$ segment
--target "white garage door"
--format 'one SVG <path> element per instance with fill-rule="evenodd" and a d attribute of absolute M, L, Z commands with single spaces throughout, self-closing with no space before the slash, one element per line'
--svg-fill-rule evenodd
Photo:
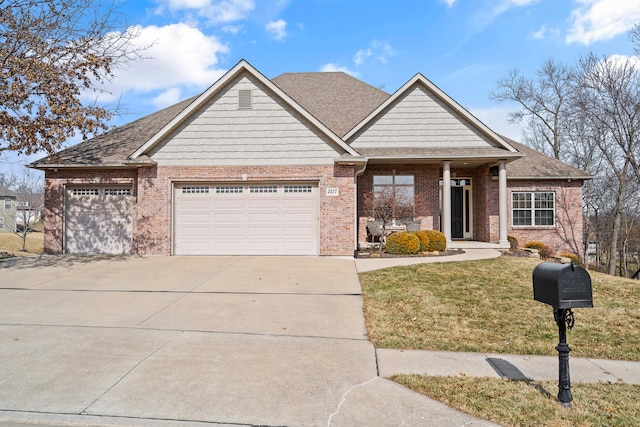
<path fill-rule="evenodd" d="M 130 187 L 74 187 L 66 190 L 65 227 L 65 253 L 74 254 L 130 254 L 132 247 L 132 196 Z"/>
<path fill-rule="evenodd" d="M 198 184 L 176 184 L 174 191 L 174 254 L 179 255 L 318 255 L 318 194 L 316 185 L 295 183 L 287 184 Z"/>

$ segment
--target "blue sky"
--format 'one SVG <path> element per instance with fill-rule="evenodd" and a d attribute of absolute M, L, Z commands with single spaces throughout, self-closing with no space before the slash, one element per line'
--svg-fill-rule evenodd
<path fill-rule="evenodd" d="M 391 94 L 417 73 L 421 73 L 493 129 L 515 139 L 520 139 L 520 128 L 507 124 L 507 113 L 515 106 L 495 103 L 488 96 L 498 79 L 516 68 L 531 77 L 546 58 L 551 58 L 571 64 L 590 51 L 605 55 L 633 55 L 627 32 L 640 18 L 640 0 L 407 0 L 403 1 L 307 0 L 130 0 L 117 8 L 139 33 L 136 44 L 152 46 L 143 53 L 144 59 L 118 71 L 115 79 L 105 88 L 109 93 L 101 97 L 101 102 L 110 105 L 120 104 L 121 112 L 113 124 L 126 123 L 204 90 L 241 59 L 245 59 L 269 78 L 288 72 L 344 71 Z M 18 157 L 5 154 L 0 160 L 0 173 L 42 156 Z"/>

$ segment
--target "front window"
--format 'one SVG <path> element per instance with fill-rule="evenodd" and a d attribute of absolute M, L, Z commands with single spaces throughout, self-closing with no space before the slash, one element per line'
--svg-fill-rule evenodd
<path fill-rule="evenodd" d="M 398 219 L 402 218 L 413 217 L 414 206 L 415 202 L 415 184 L 413 175 L 375 175 L 373 179 L 374 198 L 378 209 L 391 210 L 391 212 L 386 212 L 386 216 L 390 216 Z M 379 211 L 377 215 L 382 214 Z"/>
<path fill-rule="evenodd" d="M 12 204 L 11 199 L 5 199 L 4 202 L 4 209 L 6 210 L 10 210 L 12 208 Z"/>
<path fill-rule="evenodd" d="M 514 226 L 555 226 L 555 194 L 552 192 L 514 192 L 512 195 L 512 221 Z"/>

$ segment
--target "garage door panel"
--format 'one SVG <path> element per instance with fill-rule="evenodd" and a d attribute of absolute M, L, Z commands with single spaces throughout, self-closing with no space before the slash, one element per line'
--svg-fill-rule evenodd
<path fill-rule="evenodd" d="M 88 253 L 113 254 L 126 254 L 131 253 L 132 245 L 132 234 L 133 222 L 131 213 L 133 204 L 130 188 L 91 187 L 75 188 L 71 187 L 66 190 L 65 217 L 65 253 L 81 254 Z M 111 193 L 118 195 L 109 195 Z"/>
<path fill-rule="evenodd" d="M 206 194 L 189 194 L 187 199 L 181 190 L 182 186 L 194 187 L 196 184 L 178 184 L 175 191 L 174 250 L 175 254 L 228 255 L 318 255 L 318 203 L 317 188 L 309 185 L 281 184 L 221 185 L 209 184 L 217 190 Z M 185 233 L 193 219 L 184 214 L 184 204 L 192 211 L 200 211 L 203 219 L 207 213 L 210 217 L 205 225 L 201 221 L 198 225 L 204 227 L 202 234 L 211 241 L 205 247 L 201 245 L 195 246 L 188 242 L 195 237 Z M 191 203 L 191 198 L 200 198 L 200 204 Z"/>

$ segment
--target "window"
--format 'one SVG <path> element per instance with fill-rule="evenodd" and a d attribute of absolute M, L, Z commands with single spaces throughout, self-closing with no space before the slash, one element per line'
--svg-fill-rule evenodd
<path fill-rule="evenodd" d="M 312 186 L 310 185 L 285 185 L 284 188 L 284 193 L 311 193 L 312 191 Z"/>
<path fill-rule="evenodd" d="M 4 209 L 6 210 L 10 210 L 12 208 L 12 204 L 11 199 L 5 199 L 4 202 Z"/>
<path fill-rule="evenodd" d="M 0 218 L 0 229 L 4 229 L 4 218 Z"/>
<path fill-rule="evenodd" d="M 242 186 L 220 186 L 216 187 L 216 193 L 219 194 L 239 193 L 243 193 L 244 187 Z"/>
<path fill-rule="evenodd" d="M 72 190 L 72 194 L 76 196 L 95 196 L 99 195 L 99 189 L 97 188 L 75 188 Z"/>
<path fill-rule="evenodd" d="M 398 204 L 414 205 L 414 175 L 377 175 L 373 177 L 374 195 L 377 196 L 384 196 L 389 195 L 395 199 Z"/>
<path fill-rule="evenodd" d="M 131 188 L 105 188 L 104 193 L 108 196 L 130 196 L 131 194 Z"/>
<path fill-rule="evenodd" d="M 512 221 L 514 226 L 555 226 L 555 194 L 552 192 L 514 192 L 512 195 Z"/>
<path fill-rule="evenodd" d="M 278 187 L 276 186 L 250 186 L 249 189 L 250 189 L 250 193 L 277 193 Z"/>
<path fill-rule="evenodd" d="M 189 186 L 187 187 L 182 187 L 181 192 L 184 194 L 208 194 L 211 187 L 207 186 Z"/>

